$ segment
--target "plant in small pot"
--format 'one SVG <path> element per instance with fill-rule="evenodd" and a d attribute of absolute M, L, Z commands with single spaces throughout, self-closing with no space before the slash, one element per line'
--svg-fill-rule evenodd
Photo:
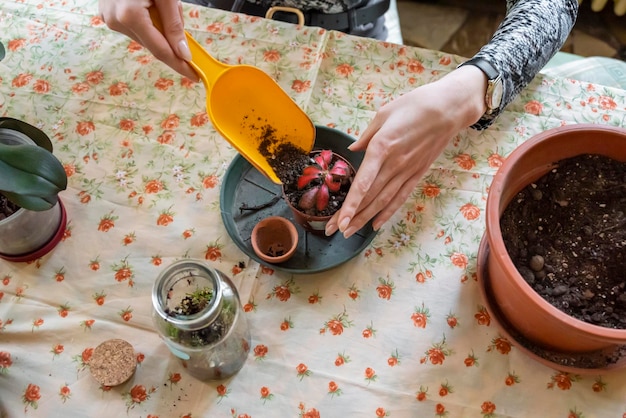
<path fill-rule="evenodd" d="M 626 259 L 626 189 L 622 186 L 626 175 L 626 129 L 598 125 L 580 124 L 560 127 L 543 132 L 528 140 L 510 154 L 495 176 L 489 190 L 486 208 L 486 232 L 478 252 L 478 275 L 482 293 L 488 309 L 504 331 L 525 352 L 550 367 L 579 373 L 626 367 L 626 282 L 622 273 Z"/>
<path fill-rule="evenodd" d="M 341 207 L 354 178 L 355 170 L 346 159 L 330 150 L 313 150 L 309 155 L 301 158 L 291 166 L 294 174 L 287 181 L 283 181 L 283 191 L 285 198 L 293 213 L 296 222 L 312 233 L 323 236 L 326 224 L 333 214 L 337 212 Z"/>
<path fill-rule="evenodd" d="M 0 119 L 0 258 L 12 261 L 32 261 L 46 254 L 61 240 L 66 224 L 66 211 L 57 193 L 67 188 L 67 176 L 61 163 L 52 153 L 52 144 L 47 135 L 36 127 L 16 119 L 4 117 Z"/>

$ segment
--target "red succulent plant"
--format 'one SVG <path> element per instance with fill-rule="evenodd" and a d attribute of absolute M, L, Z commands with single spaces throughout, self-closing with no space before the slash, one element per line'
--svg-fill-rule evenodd
<path fill-rule="evenodd" d="M 314 164 L 306 166 L 303 170 L 301 175 L 298 179 L 297 184 L 298 190 L 302 190 L 308 187 L 311 187 L 302 196 L 299 201 L 298 205 L 301 209 L 308 210 L 314 207 L 318 211 L 322 211 L 327 208 L 329 203 L 331 194 L 340 191 L 341 187 L 351 176 L 351 168 L 345 161 L 339 158 L 333 158 L 334 154 L 331 150 L 323 150 L 312 158 Z"/>

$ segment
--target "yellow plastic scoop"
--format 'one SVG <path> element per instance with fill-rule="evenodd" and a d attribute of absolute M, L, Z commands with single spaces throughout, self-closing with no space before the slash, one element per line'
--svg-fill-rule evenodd
<path fill-rule="evenodd" d="M 281 144 L 289 143 L 309 153 L 312 149 L 315 141 L 315 126 L 307 115 L 268 74 L 256 67 L 248 65 L 229 65 L 222 63 L 211 56 L 189 33 L 185 32 L 192 56 L 190 64 L 198 74 L 206 89 L 206 104 L 207 112 L 216 130 L 247 160 L 275 183 L 280 184 L 281 182 L 267 160 L 268 151 L 272 151 Z M 151 17 L 157 29 L 162 30 L 157 10 L 150 8 Z"/>

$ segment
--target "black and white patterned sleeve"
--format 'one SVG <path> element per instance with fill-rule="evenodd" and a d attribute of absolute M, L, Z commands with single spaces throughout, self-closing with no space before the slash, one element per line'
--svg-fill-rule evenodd
<path fill-rule="evenodd" d="M 559 50 L 566 40 L 575 22 L 578 11 L 578 0 L 507 0 L 507 14 L 488 44 L 483 47 L 475 56 L 485 58 L 495 66 L 502 73 L 504 91 L 502 103 L 498 112 L 490 115 L 484 115 L 473 128 L 483 129 L 490 125 L 497 116 L 536 75 L 541 69 Z"/>

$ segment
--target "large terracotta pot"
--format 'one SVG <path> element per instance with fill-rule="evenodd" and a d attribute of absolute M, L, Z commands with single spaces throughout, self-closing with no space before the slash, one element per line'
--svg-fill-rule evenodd
<path fill-rule="evenodd" d="M 503 241 L 500 226 L 500 217 L 511 200 L 530 183 L 539 179 L 554 167 L 557 161 L 583 154 L 599 154 L 621 161 L 626 161 L 626 129 L 588 124 L 581 124 L 560 127 L 538 134 L 521 145 L 509 155 L 495 176 L 490 188 L 486 205 L 486 244 L 479 249 L 478 260 L 485 260 L 486 276 L 489 280 L 489 295 L 505 321 L 518 333 L 537 345 L 562 352 L 579 353 L 605 349 L 626 344 L 626 330 L 601 327 L 571 317 L 550 304 L 534 291 L 519 273 L 508 254 Z"/>

